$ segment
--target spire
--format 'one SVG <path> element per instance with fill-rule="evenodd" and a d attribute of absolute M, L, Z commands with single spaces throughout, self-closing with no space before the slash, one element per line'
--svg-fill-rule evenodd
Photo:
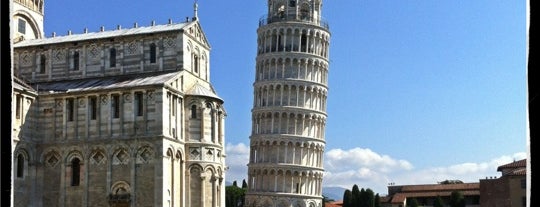
<path fill-rule="evenodd" d="M 195 0 L 194 5 L 194 15 L 193 20 L 197 20 L 198 18 L 198 0 Z"/>

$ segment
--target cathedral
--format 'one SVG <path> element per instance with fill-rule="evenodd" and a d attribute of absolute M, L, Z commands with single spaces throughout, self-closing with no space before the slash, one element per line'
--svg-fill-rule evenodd
<path fill-rule="evenodd" d="M 328 24 L 321 18 L 322 0 L 268 0 L 268 14 L 259 20 L 256 65 L 252 119 L 252 129 L 250 139 L 250 158 L 248 166 L 248 187 L 245 204 L 249 207 L 322 207 L 323 155 L 325 146 L 326 104 L 328 89 L 329 50 L 330 34 Z"/>
<path fill-rule="evenodd" d="M 85 31 L 79 34 L 55 35 L 44 37 L 44 0 L 11 0 L 11 30 L 13 44 L 12 149 L 13 164 L 12 181 L 12 206 L 61 206 L 164 207 L 224 207 L 225 199 L 225 112 L 224 101 L 217 94 L 210 80 L 210 46 L 197 17 L 197 4 L 194 5 L 194 16 L 181 22 L 140 26 L 136 24 L 129 28 L 104 29 L 94 32 Z"/>

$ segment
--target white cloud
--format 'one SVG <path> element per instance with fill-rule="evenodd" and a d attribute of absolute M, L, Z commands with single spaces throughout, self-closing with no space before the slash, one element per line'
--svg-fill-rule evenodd
<path fill-rule="evenodd" d="M 327 187 L 336 186 L 351 189 L 355 183 L 361 188 L 370 188 L 376 193 L 383 195 L 387 194 L 387 187 L 390 182 L 399 185 L 426 184 L 433 184 L 445 180 L 460 180 L 464 182 L 477 182 L 487 176 L 500 176 L 500 172 L 495 171 L 497 167 L 511 162 L 515 160 L 523 159 L 527 157 L 525 152 L 521 152 L 510 155 L 505 155 L 483 162 L 467 162 L 459 163 L 447 166 L 436 166 L 419 169 L 415 169 L 412 163 L 406 160 L 394 158 L 388 155 L 382 155 L 374 152 L 370 149 L 358 148 L 348 150 L 338 149 L 330 149 L 325 154 L 324 161 L 325 175 L 323 181 L 323 186 Z M 227 143 L 226 147 L 226 164 L 229 168 L 226 172 L 226 181 L 231 182 L 236 181 L 240 184 L 243 179 L 247 179 L 247 165 L 249 161 L 249 146 L 243 143 Z"/>
<path fill-rule="evenodd" d="M 404 160 L 398 160 L 394 159 L 387 155 L 381 155 L 374 152 L 369 149 L 358 148 L 355 148 L 345 151 L 341 149 L 332 149 L 327 152 L 325 156 L 325 166 L 328 170 L 347 169 L 354 169 L 360 167 L 365 167 L 368 169 L 378 168 L 377 169 L 382 172 L 391 172 L 395 170 L 411 170 L 413 167 L 408 161 Z"/>
<path fill-rule="evenodd" d="M 358 148 L 354 148 L 349 150 L 335 149 L 329 150 L 325 155 L 324 165 L 326 172 L 323 181 L 325 186 L 337 186 L 351 189 L 354 184 L 356 184 L 361 188 L 369 188 L 373 190 L 377 193 L 384 194 L 386 190 L 386 185 L 391 181 L 387 178 L 390 174 L 406 171 L 410 171 L 414 168 L 410 161 L 395 159 L 387 155 L 381 155 L 369 149 Z"/>
<path fill-rule="evenodd" d="M 249 161 L 249 150 L 250 152 L 249 146 L 243 143 L 234 144 L 230 143 L 227 143 L 225 148 L 227 157 L 226 158 L 226 164 L 228 168 L 226 172 L 226 181 L 229 182 L 237 181 L 237 183 L 242 183 L 242 179 L 247 179 L 247 165 Z"/>
<path fill-rule="evenodd" d="M 506 155 L 484 162 L 465 162 L 447 166 L 439 166 L 429 167 L 422 169 L 415 169 L 411 163 L 405 160 L 397 159 L 391 157 L 387 155 L 381 155 L 374 152 L 369 149 L 355 148 L 350 150 L 334 149 L 329 150 L 325 155 L 325 175 L 323 181 L 325 186 L 337 186 L 351 189 L 354 184 L 357 184 L 359 188 L 370 188 L 375 192 L 383 195 L 387 193 L 387 187 L 390 182 L 399 185 L 426 184 L 435 184 L 438 182 L 446 180 L 460 180 L 464 182 L 477 182 L 481 179 L 487 176 L 500 176 L 500 172 L 496 171 L 497 167 L 514 161 L 526 158 L 526 152 L 521 152 L 510 155 Z"/>

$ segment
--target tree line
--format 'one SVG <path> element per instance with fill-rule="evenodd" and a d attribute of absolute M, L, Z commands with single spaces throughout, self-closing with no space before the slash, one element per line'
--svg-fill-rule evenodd
<path fill-rule="evenodd" d="M 380 201 L 380 197 L 378 193 L 376 194 L 369 188 L 365 189 L 363 188 L 359 189 L 359 188 L 355 183 L 352 188 L 352 190 L 347 189 L 344 193 L 343 198 L 343 207 L 379 207 L 381 206 Z"/>
<path fill-rule="evenodd" d="M 228 186 L 225 187 L 226 195 L 226 202 L 226 207 L 240 207 L 244 206 L 245 194 L 247 190 L 247 184 L 245 180 L 243 180 L 242 185 L 241 187 L 238 187 L 236 181 L 234 181 L 232 185 Z"/>

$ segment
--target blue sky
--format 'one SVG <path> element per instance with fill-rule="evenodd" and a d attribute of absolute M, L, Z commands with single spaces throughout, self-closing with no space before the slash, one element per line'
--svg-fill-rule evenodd
<path fill-rule="evenodd" d="M 377 193 L 386 194 L 388 182 L 398 185 L 435 183 L 446 179 L 459 179 L 469 183 L 488 176 L 499 176 L 497 166 L 526 157 L 527 148 L 526 103 L 526 1 L 488 0 L 447 0 L 435 1 L 413 0 L 325 0 L 322 16 L 329 22 L 331 31 L 328 109 L 324 185 L 351 188 L 354 183 L 363 188 L 371 188 Z M 227 177 L 227 181 L 241 180 L 246 177 L 251 126 L 251 113 L 256 51 L 256 32 L 259 18 L 266 13 L 266 1 L 221 1 L 199 0 L 199 19 L 212 47 L 211 56 L 211 78 L 219 96 L 223 98 L 228 115 L 226 122 L 227 162 L 230 167 Z M 178 23 L 193 15 L 193 1 L 183 0 L 117 0 L 113 1 L 97 0 L 80 1 L 50 0 L 45 5 L 45 33 L 48 38 L 54 31 L 58 35 L 66 35 L 69 29 L 74 33 L 82 33 L 85 27 L 91 32 L 99 31 L 100 25 L 111 31 L 118 25 L 128 29 L 136 22 L 141 26 L 148 26 L 153 19 L 158 24 L 166 24 L 169 18 Z"/>

